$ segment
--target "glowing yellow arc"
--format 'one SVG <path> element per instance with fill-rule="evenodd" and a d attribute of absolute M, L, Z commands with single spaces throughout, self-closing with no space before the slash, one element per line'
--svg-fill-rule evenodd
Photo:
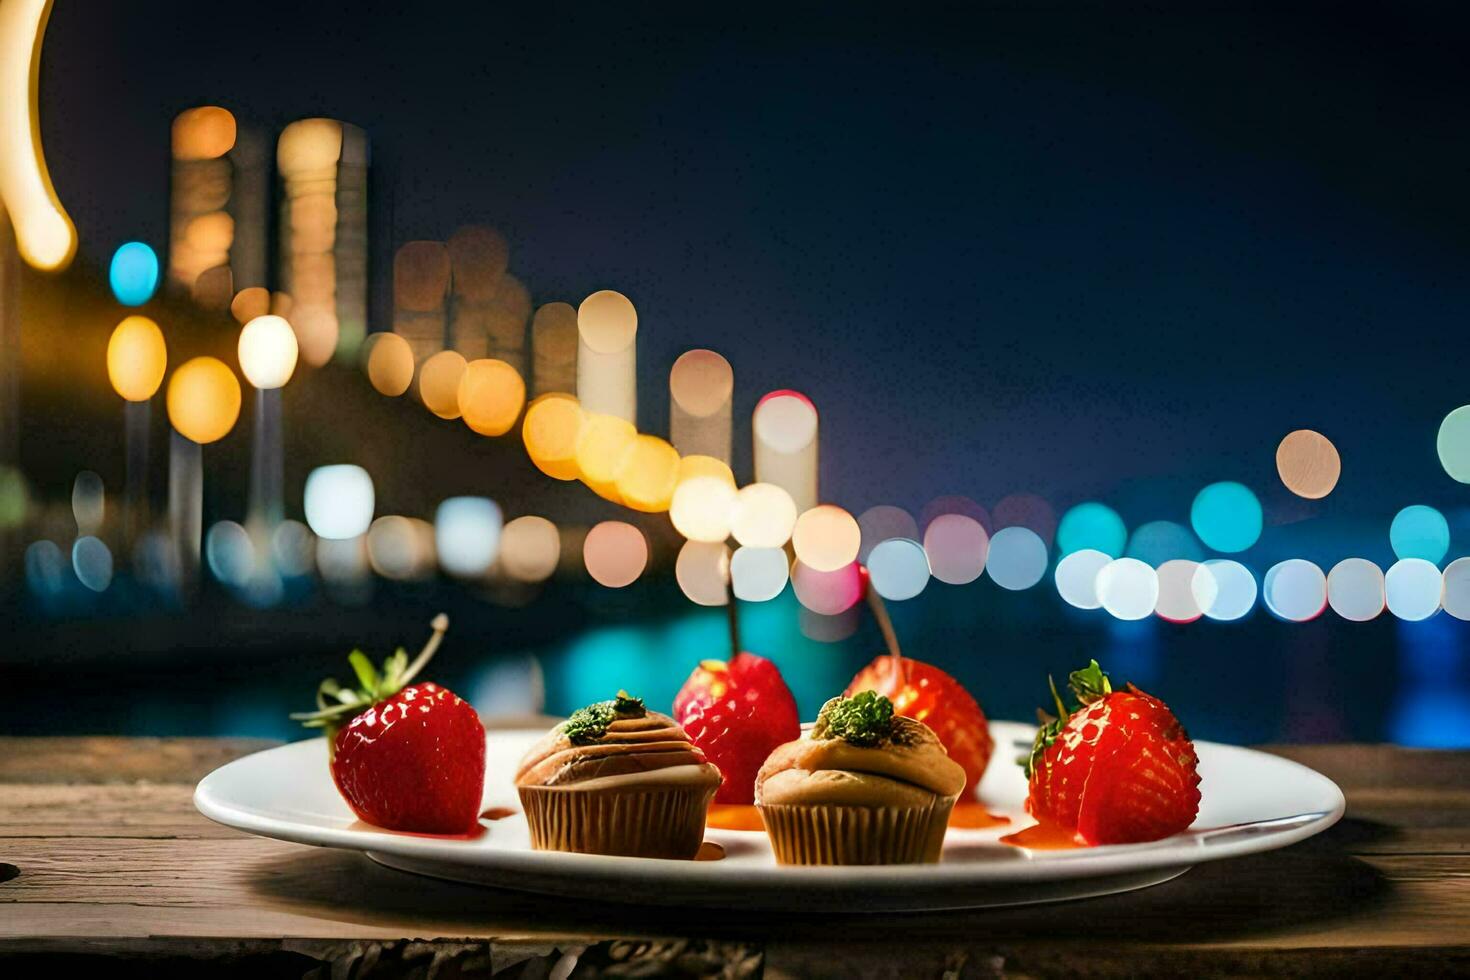
<path fill-rule="evenodd" d="M 29 265 L 42 270 L 59 270 L 68 265 L 76 252 L 76 228 L 58 199 L 49 176 L 40 139 L 37 88 L 42 43 L 53 0 L 0 0 L 0 198 L 14 223 L 19 253 Z"/>

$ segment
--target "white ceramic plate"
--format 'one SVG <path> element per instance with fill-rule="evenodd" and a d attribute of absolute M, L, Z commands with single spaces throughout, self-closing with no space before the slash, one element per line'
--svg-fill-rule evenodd
<path fill-rule="evenodd" d="M 196 788 L 195 806 L 211 820 L 258 835 L 306 844 L 359 850 L 386 866 L 438 877 L 524 891 L 622 902 L 770 909 L 870 911 L 986 907 L 1086 897 L 1130 890 L 1170 880 L 1197 863 L 1280 848 L 1329 828 L 1343 814 L 1344 798 L 1335 784 L 1315 771 L 1272 755 L 1208 742 L 1197 742 L 1202 798 L 1199 817 L 1191 831 L 1160 842 L 1058 851 L 1031 851 L 998 843 L 996 838 L 1032 823 L 1022 810 L 1027 783 L 1012 760 L 1031 744 L 1032 726 L 1000 722 L 991 725 L 997 748 L 980 790 L 989 811 L 1011 817 L 1010 826 L 984 830 L 950 830 L 940 865 L 812 868 L 776 866 L 763 833 L 711 830 L 706 837 L 725 846 L 724 860 L 688 862 L 533 851 L 524 819 L 517 816 L 486 822 L 487 833 L 470 841 L 409 835 L 374 829 L 357 821 L 337 792 L 329 774 L 324 738 L 302 741 L 244 757 L 209 774 Z M 520 756 L 542 731 L 498 731 L 488 735 L 486 807 L 519 808 L 511 777 Z"/>

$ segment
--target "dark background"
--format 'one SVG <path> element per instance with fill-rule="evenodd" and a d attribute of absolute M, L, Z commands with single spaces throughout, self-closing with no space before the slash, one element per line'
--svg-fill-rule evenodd
<path fill-rule="evenodd" d="M 97 3 L 58 0 L 47 37 L 41 87 L 43 130 L 54 182 L 82 234 L 80 263 L 99 269 L 123 240 L 167 241 L 168 123 L 184 107 L 215 102 L 272 131 L 301 116 L 329 115 L 363 126 L 371 136 L 375 326 L 387 326 L 393 248 L 476 220 L 502 229 L 537 304 L 617 287 L 639 307 L 640 423 L 666 432 L 668 365 L 689 346 L 716 348 L 736 367 L 737 475 L 748 477 L 748 411 L 766 390 L 801 388 L 822 410 L 822 496 L 857 512 L 881 502 L 918 510 L 935 495 L 960 492 L 989 505 L 1012 491 L 1038 492 L 1058 511 L 1085 499 L 1107 500 L 1132 527 L 1152 519 L 1186 520 L 1194 492 L 1218 478 L 1248 483 L 1266 504 L 1267 532 L 1245 559 L 1257 572 L 1291 555 L 1329 565 L 1354 554 L 1389 565 L 1388 520 L 1407 503 L 1435 504 L 1452 517 L 1451 559 L 1470 551 L 1470 492 L 1441 470 L 1433 446 L 1439 419 L 1470 398 L 1470 238 L 1467 15 L 1458 5 L 1401 4 L 1367 13 L 1309 4 L 1222 8 L 1082 5 L 1005 9 L 839 5 L 704 13 L 672 6 Z M 351 646 L 410 642 L 438 604 L 454 608 L 465 646 L 441 676 L 475 686 L 508 653 L 540 655 L 552 710 L 566 710 L 631 677 L 665 700 L 705 649 L 723 643 L 721 613 L 690 610 L 666 569 L 623 595 L 561 584 L 519 610 L 496 609 L 453 585 L 378 589 L 368 609 L 344 610 L 319 597 L 264 614 L 207 593 L 193 611 L 136 613 L 123 600 L 58 616 L 18 600 L 7 728 L 282 733 L 280 710 Z M 1049 585 L 1011 595 L 986 580 L 958 589 L 937 584 L 895 612 L 909 652 L 958 672 L 997 716 L 1021 717 L 1040 699 L 1042 675 L 1094 654 L 1162 693 L 1203 737 L 1392 739 L 1419 744 L 1470 744 L 1470 666 L 1459 621 L 1283 624 L 1259 608 L 1244 624 L 1120 624 L 1067 609 Z M 779 658 L 810 709 L 877 649 L 870 623 L 838 645 L 802 639 L 791 595 L 748 614 L 748 643 Z M 1326 501 L 1299 502 L 1276 479 L 1272 454 L 1282 434 L 1303 426 L 1327 433 L 1343 455 L 1343 481 Z M 85 444 L 83 414 L 26 418 L 22 460 L 39 493 L 61 499 L 77 469 L 105 465 L 55 448 Z M 446 452 L 446 481 L 469 480 L 491 496 L 543 487 L 523 464 L 465 469 Z M 57 661 L 76 665 L 67 700 L 38 693 Z M 389 449 L 407 439 L 397 427 L 377 436 Z"/>

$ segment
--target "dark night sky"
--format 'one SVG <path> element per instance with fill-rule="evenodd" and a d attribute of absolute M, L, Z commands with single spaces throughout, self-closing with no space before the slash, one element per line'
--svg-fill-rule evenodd
<path fill-rule="evenodd" d="M 1470 71 L 1464 15 L 1410 4 L 1369 16 L 1328 9 L 1186 12 L 1120 8 L 982 12 L 816 7 L 742 15 L 735 25 L 677 6 L 416 5 L 253 2 L 124 4 L 58 0 L 47 39 L 41 101 L 52 174 L 82 233 L 83 260 L 99 264 L 121 240 L 165 241 L 168 121 L 180 108 L 213 101 L 272 129 L 302 115 L 331 115 L 365 126 L 374 141 L 374 261 L 382 279 L 395 245 L 479 220 L 503 228 L 537 303 L 618 287 L 639 306 L 643 426 L 664 432 L 666 367 L 688 346 L 715 347 L 736 365 L 738 419 L 771 387 L 801 387 L 823 410 L 824 495 L 857 511 L 880 501 L 916 508 L 936 493 L 966 493 L 988 504 L 1013 490 L 1039 491 L 1060 508 L 1093 495 L 1115 504 L 1129 522 L 1185 518 L 1192 493 L 1210 479 L 1239 478 L 1261 491 L 1270 516 L 1318 514 L 1359 536 L 1317 556 L 1327 562 L 1356 551 L 1387 562 L 1386 523 L 1396 509 L 1416 501 L 1453 508 L 1470 500 L 1440 469 L 1433 448 L 1438 419 L 1470 398 L 1465 335 L 1470 299 L 1470 140 L 1463 116 Z M 1346 473 L 1334 497 L 1307 510 L 1288 508 L 1271 461 L 1277 440 L 1292 427 L 1320 428 L 1338 443 Z"/>

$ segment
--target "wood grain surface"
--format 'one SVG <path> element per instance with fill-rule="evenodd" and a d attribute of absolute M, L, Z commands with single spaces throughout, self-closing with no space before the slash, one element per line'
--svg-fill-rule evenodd
<path fill-rule="evenodd" d="M 1443 975 L 1470 972 L 1470 754 L 1362 745 L 1271 747 L 1334 778 L 1348 795 L 1348 817 L 1326 834 L 1279 852 L 1202 865 L 1173 882 L 1125 895 L 1029 908 L 874 916 L 728 914 L 579 903 L 434 881 L 383 869 L 360 855 L 253 838 L 212 824 L 193 810 L 192 786 L 206 771 L 268 743 L 219 739 L 0 738 L 0 975 L 23 976 L 64 965 L 122 976 L 456 977 L 460 976 L 907 977 L 1210 975 Z"/>

